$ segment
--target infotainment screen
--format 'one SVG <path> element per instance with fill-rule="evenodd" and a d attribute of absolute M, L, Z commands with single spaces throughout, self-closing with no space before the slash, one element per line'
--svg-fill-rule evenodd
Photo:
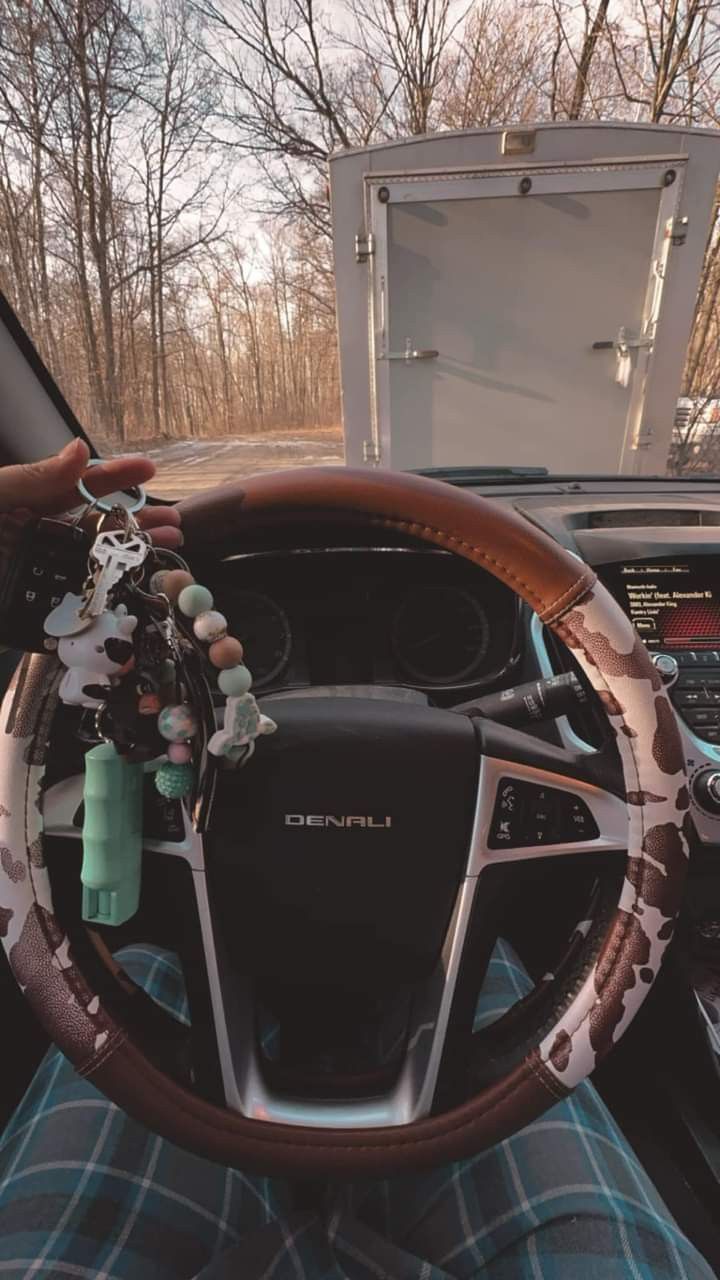
<path fill-rule="evenodd" d="M 663 563 L 647 563 L 635 562 L 615 567 L 615 586 L 619 599 L 649 649 L 699 649 L 720 646 L 720 594 L 711 579 L 714 575 L 712 562 L 670 562 Z"/>

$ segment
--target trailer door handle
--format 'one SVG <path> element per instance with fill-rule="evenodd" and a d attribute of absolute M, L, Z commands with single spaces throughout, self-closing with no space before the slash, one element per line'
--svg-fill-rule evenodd
<path fill-rule="evenodd" d="M 406 338 L 405 350 L 401 352 L 388 352 L 379 358 L 406 362 L 430 360 L 437 358 L 439 354 L 438 350 L 430 349 L 419 349 L 414 346 L 411 338 Z"/>
<path fill-rule="evenodd" d="M 633 336 L 625 327 L 621 327 L 616 339 L 596 341 L 592 345 L 592 350 L 617 350 L 620 355 L 626 355 L 630 350 L 639 349 L 652 349 L 655 340 L 650 335 Z"/>

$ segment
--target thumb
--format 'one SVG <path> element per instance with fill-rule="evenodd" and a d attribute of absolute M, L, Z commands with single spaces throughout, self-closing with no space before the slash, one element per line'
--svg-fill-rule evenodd
<path fill-rule="evenodd" d="M 89 457 L 89 451 L 85 442 L 78 438 L 69 443 L 59 454 L 36 462 L 0 468 L 0 511 L 26 507 L 41 514 L 52 514 L 62 512 L 78 504 L 81 500 L 76 489 L 76 483 L 85 471 Z"/>

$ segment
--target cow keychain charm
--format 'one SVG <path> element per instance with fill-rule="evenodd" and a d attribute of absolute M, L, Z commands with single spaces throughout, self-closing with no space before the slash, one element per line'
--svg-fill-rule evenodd
<path fill-rule="evenodd" d="M 120 517 L 122 527 L 118 530 L 101 530 L 95 539 L 89 554 L 89 571 L 84 596 L 67 593 L 46 618 L 44 632 L 56 642 L 58 657 L 67 670 L 60 684 L 59 695 L 65 705 L 99 709 L 112 688 L 112 681 L 121 675 L 133 658 L 133 635 L 139 620 L 121 603 L 115 604 L 114 594 L 130 574 L 140 569 L 148 553 L 149 546 L 130 513 L 124 508 L 113 508 L 112 515 Z"/>

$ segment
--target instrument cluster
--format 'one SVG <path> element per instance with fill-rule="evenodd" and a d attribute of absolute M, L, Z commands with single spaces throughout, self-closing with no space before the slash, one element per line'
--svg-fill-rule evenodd
<path fill-rule="evenodd" d="M 319 548 L 251 552 L 229 557 L 216 567 L 212 587 L 234 634 L 241 640 L 258 692 L 313 685 L 369 683 L 403 685 L 431 692 L 474 689 L 496 681 L 516 657 L 518 607 L 515 595 L 490 574 L 440 550 L 397 547 Z"/>

